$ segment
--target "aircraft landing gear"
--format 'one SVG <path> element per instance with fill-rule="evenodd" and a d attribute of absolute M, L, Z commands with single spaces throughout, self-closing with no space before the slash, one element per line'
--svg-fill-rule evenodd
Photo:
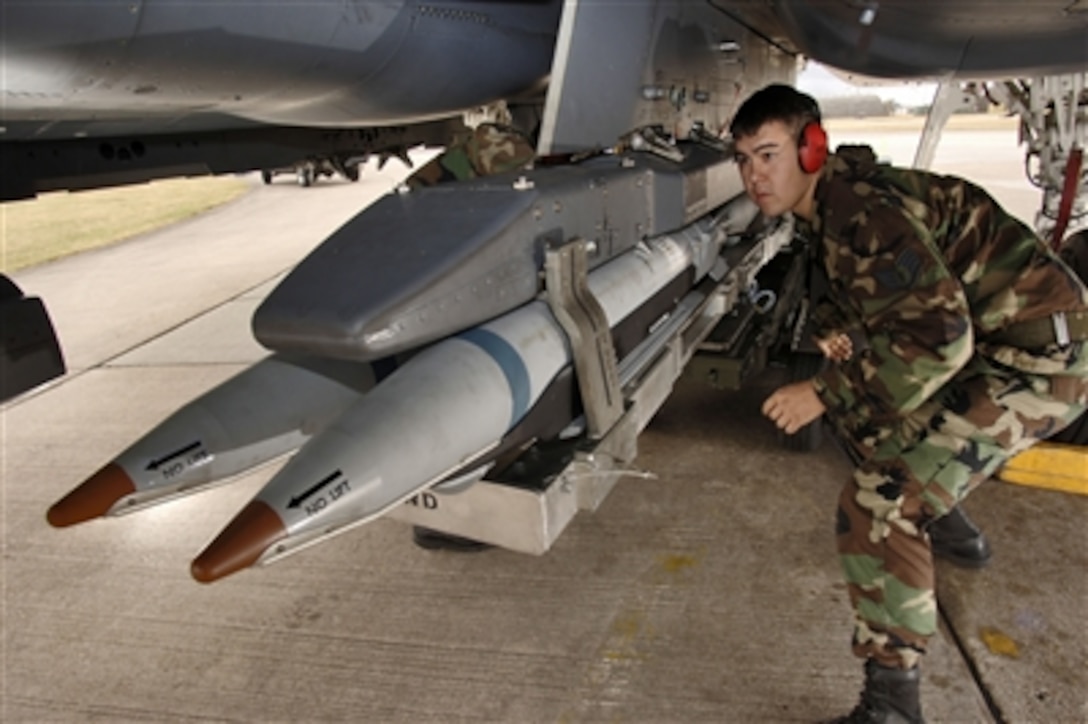
<path fill-rule="evenodd" d="M 1036 231 L 1056 248 L 1060 246 L 1068 229 L 1081 225 L 1088 211 L 1088 165 L 1084 163 L 1083 151 L 1088 142 L 1088 73 L 1040 77 L 987 86 L 984 90 L 992 102 L 1000 103 L 1021 117 L 1021 136 L 1027 144 L 1025 167 L 1030 182 L 1043 191 L 1042 207 L 1036 218 Z"/>
<path fill-rule="evenodd" d="M 298 166 L 296 173 L 296 179 L 299 186 L 304 187 L 308 187 L 312 186 L 316 179 L 316 171 L 313 164 L 308 161 Z"/>
<path fill-rule="evenodd" d="M 991 102 L 999 103 L 1021 116 L 1021 138 L 1027 143 L 1025 170 L 1031 183 L 1043 191 L 1042 207 L 1036 217 L 1036 231 L 1054 247 L 1082 280 L 1088 280 L 1088 227 L 1083 226 L 1088 214 L 1088 166 L 1084 158 L 1084 149 L 1088 142 L 1088 72 L 1012 81 L 984 89 Z M 1056 442 L 1075 445 L 1088 445 L 1088 412 L 1049 440 Z M 1079 226 L 1084 227 L 1066 236 L 1066 231 Z"/>

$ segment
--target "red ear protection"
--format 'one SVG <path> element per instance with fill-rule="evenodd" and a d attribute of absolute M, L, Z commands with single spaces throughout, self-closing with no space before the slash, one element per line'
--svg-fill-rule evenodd
<path fill-rule="evenodd" d="M 803 171 L 810 174 L 819 171 L 828 156 L 828 139 L 825 131 L 818 122 L 811 121 L 802 128 L 798 142 L 798 152 L 800 165 Z"/>

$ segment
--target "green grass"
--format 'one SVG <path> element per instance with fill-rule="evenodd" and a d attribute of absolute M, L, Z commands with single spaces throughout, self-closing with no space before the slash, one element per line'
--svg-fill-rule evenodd
<path fill-rule="evenodd" d="M 109 245 L 189 218 L 236 198 L 250 188 L 249 182 L 235 176 L 163 180 L 141 185 L 76 192 L 53 192 L 40 195 L 36 198 L 0 204 L 0 271 L 11 272 L 87 250 Z"/>

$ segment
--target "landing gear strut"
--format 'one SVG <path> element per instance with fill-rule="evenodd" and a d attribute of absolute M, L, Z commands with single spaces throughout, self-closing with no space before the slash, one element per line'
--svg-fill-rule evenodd
<path fill-rule="evenodd" d="M 1083 151 L 1088 142 L 1088 72 L 1026 79 L 987 87 L 985 91 L 991 100 L 1002 104 L 1021 117 L 1021 142 L 1027 144 L 1025 166 L 1029 181 L 1043 191 L 1042 207 L 1036 218 L 1036 231 L 1056 248 L 1060 246 L 1067 231 L 1083 224 L 1088 213 L 1088 165 L 1084 164 Z"/>

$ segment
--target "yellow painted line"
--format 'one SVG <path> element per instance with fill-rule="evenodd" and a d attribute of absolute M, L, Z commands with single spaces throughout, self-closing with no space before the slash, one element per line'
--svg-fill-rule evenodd
<path fill-rule="evenodd" d="M 1088 447 L 1042 442 L 1009 460 L 998 474 L 999 478 L 1006 482 L 1083 495 L 1088 495 Z"/>

